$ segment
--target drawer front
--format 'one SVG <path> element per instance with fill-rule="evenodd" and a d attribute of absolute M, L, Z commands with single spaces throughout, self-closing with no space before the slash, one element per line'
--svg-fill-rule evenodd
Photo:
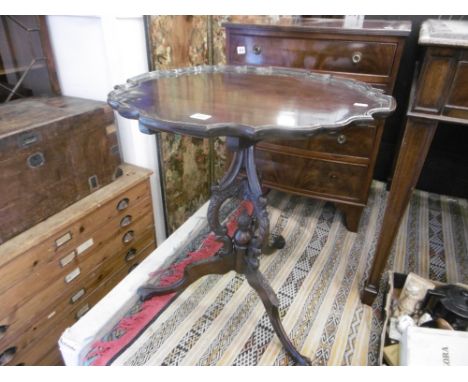
<path fill-rule="evenodd" d="M 97 230 L 101 229 L 101 234 L 105 233 L 101 228 L 108 223 L 114 220 L 113 226 L 107 234 L 111 235 L 117 229 L 121 219 L 129 213 L 135 214 L 137 210 L 144 209 L 143 213 L 151 210 L 149 184 L 147 180 L 118 195 L 106 204 L 97 207 L 94 211 L 71 224 L 66 228 L 51 234 L 50 238 L 9 262 L 0 268 L 0 294 L 22 281 L 39 279 L 45 277 L 42 281 L 46 283 L 57 273 L 49 274 L 51 268 L 55 267 L 60 259 L 67 256 L 89 240 Z M 146 205 L 139 202 L 146 199 Z M 35 281 L 31 281 L 31 285 L 36 286 Z"/>
<path fill-rule="evenodd" d="M 88 272 L 81 272 L 72 285 L 61 294 L 52 287 L 38 293 L 32 300 L 18 308 L 15 314 L 16 319 L 12 318 L 0 320 L 0 324 L 5 328 L 4 334 L 0 341 L 0 348 L 6 348 L 13 345 L 20 351 L 40 338 L 51 329 L 59 330 L 64 317 L 69 310 L 80 304 L 91 294 L 100 287 L 101 283 L 109 277 L 117 270 L 126 266 L 130 268 L 143 259 L 155 249 L 154 232 L 154 227 L 149 226 L 130 247 L 123 248 L 107 261 Z M 40 304 L 47 300 L 51 304 L 45 309 Z"/>
<path fill-rule="evenodd" d="M 263 184 L 280 190 L 294 192 L 303 195 L 312 196 L 335 200 L 362 202 L 366 193 L 365 187 L 368 169 L 368 165 L 354 165 L 342 162 L 337 162 L 283 154 L 267 151 L 257 148 L 256 153 L 256 163 L 262 177 Z"/>
<path fill-rule="evenodd" d="M 26 348 L 21 349 L 13 343 L 4 348 L 0 348 L 0 354 L 6 351 L 13 352 L 9 349 L 14 349 L 14 354 L 10 358 L 7 365 L 48 365 L 51 357 L 50 353 L 58 350 L 58 341 L 64 330 L 68 327 L 72 325 L 105 296 L 119 282 L 128 274 L 133 265 L 148 255 L 151 251 L 142 252 L 142 256 L 119 269 L 113 274 L 101 283 L 100 287 L 84 299 L 71 308 L 67 310 L 60 322 L 60 326 L 49 326 L 50 329 L 40 340 L 30 344 Z M 55 359 L 52 353 L 52 358 Z"/>
<path fill-rule="evenodd" d="M 233 34 L 230 39 L 228 56 L 231 64 L 240 65 L 265 65 L 301 68 L 331 72 L 364 74 L 380 76 L 390 76 L 397 47 L 397 43 L 387 43 L 367 41 L 338 40 L 334 39 L 294 38 L 289 37 L 242 35 Z"/>
<path fill-rule="evenodd" d="M 313 152 L 328 153 L 335 155 L 340 155 L 367 158 L 371 156 L 374 145 L 374 141 L 376 133 L 376 127 L 372 126 L 353 126 L 334 133 L 324 132 L 308 139 L 294 140 L 266 140 L 259 143 L 258 146 L 270 150 L 297 150 L 298 154 L 309 155 L 313 155 Z"/>
<path fill-rule="evenodd" d="M 0 299 L 4 302 L 0 317 L 2 320 L 6 314 L 10 317 L 16 317 L 16 310 L 28 301 L 37 304 L 39 310 L 44 303 L 35 298 L 37 291 L 45 290 L 50 293 L 49 298 L 42 301 L 50 301 L 55 296 L 59 295 L 64 289 L 75 288 L 76 284 L 85 274 L 114 256 L 123 249 L 131 247 L 148 228 L 153 226 L 153 215 L 151 207 L 151 200 L 147 199 L 147 203 L 140 203 L 142 208 L 135 208 L 134 219 L 130 226 L 120 227 L 121 219 L 117 218 L 105 225 L 90 238 L 79 245 L 63 257 L 58 257 L 29 277 L 18 283 L 0 295 Z"/>

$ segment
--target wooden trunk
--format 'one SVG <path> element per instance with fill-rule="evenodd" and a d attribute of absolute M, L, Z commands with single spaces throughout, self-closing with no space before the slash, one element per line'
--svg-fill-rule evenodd
<path fill-rule="evenodd" d="M 0 106 L 0 191 L 2 196 L 0 200 L 0 244 L 81 199 L 115 179 L 121 172 L 119 166 L 121 162 L 117 137 L 112 110 L 103 102 L 67 97 L 49 97 L 17 100 Z"/>

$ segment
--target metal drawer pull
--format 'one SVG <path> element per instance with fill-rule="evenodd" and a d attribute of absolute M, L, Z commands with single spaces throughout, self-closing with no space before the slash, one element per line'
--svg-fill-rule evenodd
<path fill-rule="evenodd" d="M 6 325 L 0 325 L 0 339 L 5 336 L 6 332 L 8 328 L 8 326 Z"/>
<path fill-rule="evenodd" d="M 334 180 L 338 178 L 338 175 L 335 173 L 330 173 L 329 176 L 329 178 Z"/>
<path fill-rule="evenodd" d="M 126 244 L 130 243 L 134 238 L 135 235 L 133 230 L 126 232 L 122 239 L 123 243 Z"/>
<path fill-rule="evenodd" d="M 99 188 L 99 181 L 97 175 L 94 175 L 88 178 L 88 182 L 90 190 L 91 191 L 93 191 Z"/>
<path fill-rule="evenodd" d="M 260 55 L 262 51 L 262 48 L 259 46 L 254 46 L 253 49 L 254 54 L 256 55 Z"/>
<path fill-rule="evenodd" d="M 14 357 L 16 353 L 17 349 L 16 347 L 11 347 L 7 349 L 2 353 L 0 353 L 0 366 L 3 366 L 8 364 Z"/>
<path fill-rule="evenodd" d="M 355 64 L 359 63 L 361 61 L 362 57 L 362 53 L 360 52 L 355 52 L 354 54 L 353 52 L 352 58 L 352 62 Z"/>
<path fill-rule="evenodd" d="M 344 144 L 346 141 L 347 140 L 346 135 L 342 134 L 340 134 L 337 138 L 337 143 L 340 144 Z"/>
<path fill-rule="evenodd" d="M 132 222 L 132 217 L 131 215 L 127 215 L 121 219 L 120 223 L 120 227 L 125 227 L 131 224 Z"/>
<path fill-rule="evenodd" d="M 117 207 L 116 207 L 118 211 L 121 211 L 125 209 L 129 206 L 129 200 L 128 198 L 124 198 L 118 202 Z"/>
<path fill-rule="evenodd" d="M 21 134 L 18 139 L 18 146 L 21 148 L 28 147 L 35 143 L 40 141 L 41 140 L 41 136 L 39 132 L 26 132 L 28 133 Z"/>
<path fill-rule="evenodd" d="M 137 250 L 134 248 L 130 248 L 126 254 L 125 257 L 125 261 L 129 262 L 129 261 L 133 260 L 136 256 Z"/>

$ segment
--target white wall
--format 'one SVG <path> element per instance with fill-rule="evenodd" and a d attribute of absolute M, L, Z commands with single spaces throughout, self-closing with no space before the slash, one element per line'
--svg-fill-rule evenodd
<path fill-rule="evenodd" d="M 47 16 L 47 21 L 56 62 L 59 81 L 63 95 L 78 97 L 102 101 L 106 101 L 109 93 L 115 85 L 124 83 L 126 79 L 148 71 L 143 16 L 118 17 L 110 16 Z M 142 134 L 138 129 L 138 122 L 124 119 L 116 114 L 121 149 L 124 162 L 133 164 L 153 170 L 153 174 L 150 178 L 155 216 L 156 234 L 159 245 L 165 238 L 163 210 L 156 147 L 155 137 Z"/>

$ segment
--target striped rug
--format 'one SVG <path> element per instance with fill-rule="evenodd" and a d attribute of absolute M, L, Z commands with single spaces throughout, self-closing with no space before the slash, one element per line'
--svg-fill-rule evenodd
<path fill-rule="evenodd" d="M 273 191 L 268 195 L 271 232 L 285 236 L 286 247 L 272 255 L 262 257 L 260 269 L 278 295 L 283 325 L 296 347 L 316 365 L 378 365 L 383 319 L 382 309 L 384 294 L 380 292 L 372 307 L 361 304 L 359 297 L 370 268 L 383 216 L 387 194 L 384 183 L 374 182 L 367 207 L 363 212 L 358 233 L 348 232 L 343 224 L 342 215 L 329 203 Z M 83 360 L 85 364 L 141 365 L 289 365 L 293 363 L 285 353 L 270 324 L 261 302 L 243 276 L 231 272 L 223 276 L 211 275 L 199 280 L 178 296 L 174 296 L 169 303 L 140 328 L 131 339 L 120 343 L 120 349 L 112 348 L 111 344 L 122 338 L 129 326 L 119 325 L 97 344 Z M 387 268 L 403 273 L 414 272 L 431 279 L 444 282 L 468 282 L 468 201 L 417 191 L 413 196 L 400 228 Z M 180 262 L 192 251 L 204 243 L 208 230 L 206 225 L 176 258 L 171 259 L 172 263 Z M 142 307 L 139 303 L 123 318 L 137 326 L 139 321 L 127 319 L 137 316 Z M 224 214 L 228 215 L 233 203 L 224 207 Z M 381 281 L 381 291 L 385 290 L 385 276 Z M 105 355 L 110 348 L 113 356 Z"/>

